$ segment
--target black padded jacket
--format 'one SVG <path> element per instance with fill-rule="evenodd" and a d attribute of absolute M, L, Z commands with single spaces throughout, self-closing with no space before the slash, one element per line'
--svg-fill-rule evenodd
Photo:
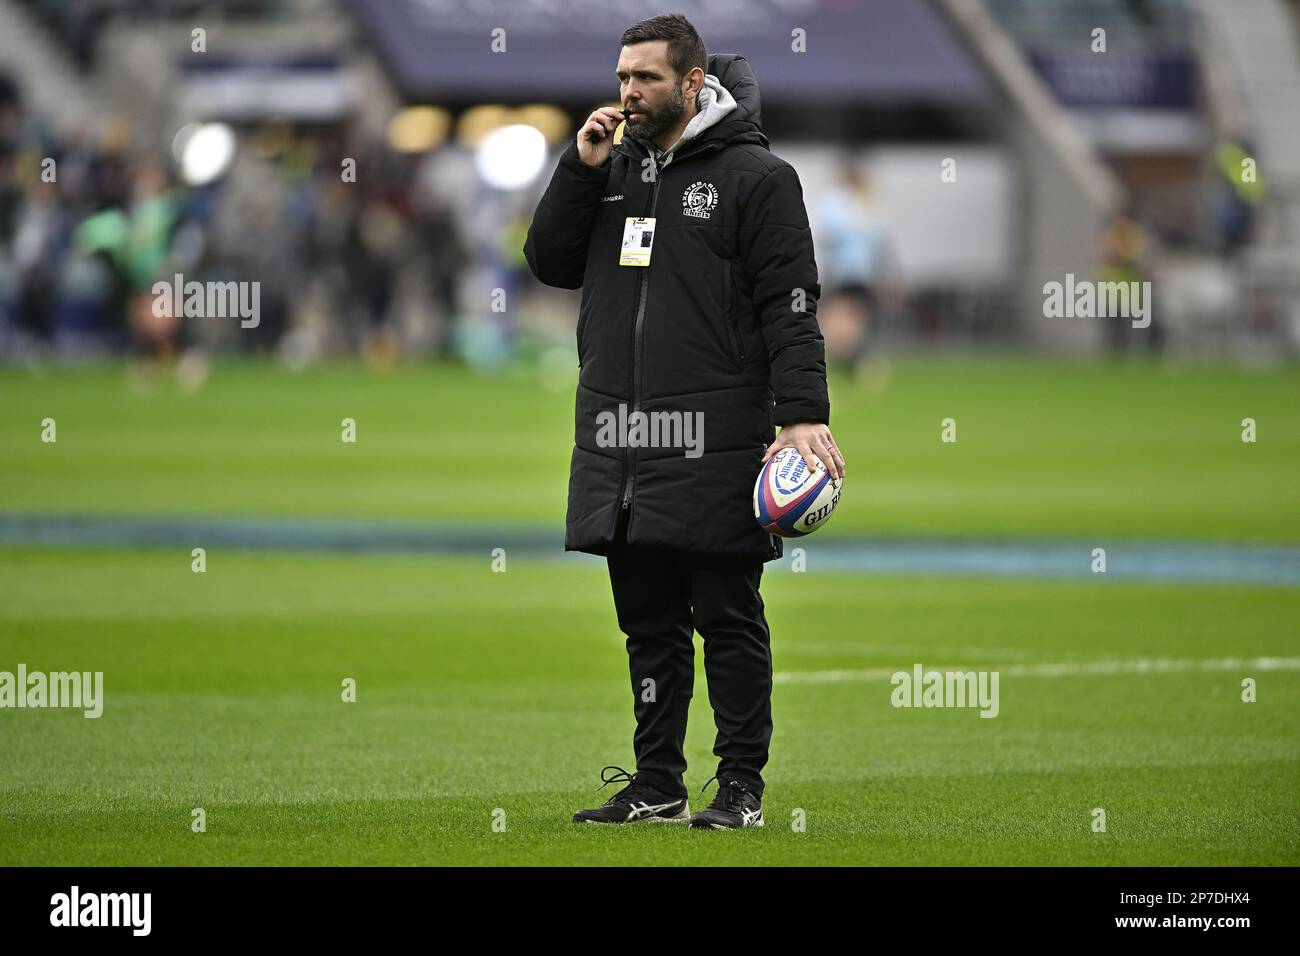
<path fill-rule="evenodd" d="M 583 290 L 576 333 L 579 369 L 564 548 L 606 554 L 621 510 L 627 510 L 627 543 L 768 560 L 782 556 L 781 540 L 760 529 L 752 512 L 752 489 L 776 425 L 830 422 L 823 341 L 815 314 L 820 290 L 801 185 L 794 168 L 771 153 L 761 128 L 757 81 L 743 56 L 714 54 L 707 68 L 736 99 L 736 109 L 677 149 L 662 170 L 641 142 L 625 136 L 600 168 L 583 164 L 572 141 L 564 151 L 528 230 L 524 253 L 534 275 L 547 286 Z M 636 216 L 657 219 L 649 267 L 619 265 L 625 221 Z M 702 439 L 686 430 L 694 423 L 702 424 Z"/>

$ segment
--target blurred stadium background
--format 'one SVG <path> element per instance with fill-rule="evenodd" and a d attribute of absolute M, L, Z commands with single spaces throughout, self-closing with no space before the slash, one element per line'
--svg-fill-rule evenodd
<path fill-rule="evenodd" d="M 0 668 L 105 670 L 107 716 L 0 714 L 0 863 L 568 862 L 1297 864 L 1300 757 L 1300 514 L 1296 494 L 1300 446 L 1300 2 L 1266 0 L 680 0 L 712 51 L 746 54 L 758 77 L 771 147 L 799 171 L 817 243 L 835 432 L 851 471 L 837 519 L 807 544 L 809 574 L 775 562 L 766 583 L 778 678 L 768 837 L 707 848 L 683 834 L 572 834 L 566 820 L 604 763 L 631 763 L 626 668 L 601 563 L 560 553 L 572 420 L 578 294 L 540 287 L 521 258 L 524 230 L 559 153 L 592 107 L 613 100 L 618 33 L 659 8 L 591 0 L 0 0 Z M 1002 717 L 894 712 L 881 671 L 915 663 L 1004 669 Z M 1045 316 L 1043 285 L 1066 277 L 1152 282 L 1153 324 Z M 180 272 L 187 280 L 260 282 L 261 322 L 155 315 L 151 286 Z M 692 787 L 708 777 L 710 733 L 701 674 L 689 743 Z M 201 843 L 177 840 L 198 805 L 218 821 Z M 363 704 L 340 717 L 339 677 L 357 677 Z M 516 839 L 491 844 L 492 808 L 506 807 Z M 1115 823 L 1108 843 L 1089 830 L 1089 811 L 1104 804 Z M 1252 709 L 1237 696 L 1248 675 L 1268 689 Z M 478 469 L 463 495 L 444 494 L 456 469 Z M 786 832 L 783 814 L 808 810 L 808 834 Z M 1110 552 L 1105 586 L 1091 571 L 1095 547 Z M 191 548 L 208 548 L 209 571 L 191 573 Z M 959 422 L 957 445 L 938 442 L 946 416 Z M 357 420 L 356 446 L 339 442 L 342 418 Z M 495 547 L 505 548 L 510 573 L 490 573 Z M 1246 417 L 1260 423 L 1257 444 L 1240 440 Z"/>
<path fill-rule="evenodd" d="M 296 368 L 324 355 L 445 356 L 488 366 L 569 346 L 574 298 L 537 287 L 522 262 L 519 238 L 557 154 L 583 115 L 612 96 L 609 38 L 640 12 L 617 4 L 456 3 L 430 0 L 9 0 L 0 6 L 0 352 L 8 362 L 47 357 L 264 350 Z M 806 3 L 684 3 L 713 50 L 744 51 L 760 78 L 768 136 L 799 170 L 818 235 L 827 331 L 837 360 L 851 361 L 882 348 L 1009 346 L 1087 353 L 1130 347 L 1166 353 L 1293 356 L 1300 338 L 1300 75 L 1295 4 L 1272 0 L 915 0 Z M 1042 285 L 1067 273 L 1150 279 L 1158 291 L 1154 328 L 1138 335 L 1115 324 L 1043 318 Z M 262 324 L 250 335 L 210 321 L 153 322 L 146 306 L 152 281 L 178 272 L 201 280 L 235 277 L 262 282 Z M 953 158 L 958 188 L 936 188 L 936 169 Z M 793 28 L 807 31 L 807 53 L 791 53 Z M 1243 182 L 1240 158 L 1257 159 L 1258 178 Z M 506 289 L 509 308 L 494 313 L 491 289 Z M 39 175 L 45 158 L 57 161 L 57 183 Z M 1105 53 L 1092 52 L 1094 29 L 1105 30 Z M 347 158 L 356 161 L 355 183 L 340 178 Z M 495 135 L 522 124 L 537 134 Z"/>

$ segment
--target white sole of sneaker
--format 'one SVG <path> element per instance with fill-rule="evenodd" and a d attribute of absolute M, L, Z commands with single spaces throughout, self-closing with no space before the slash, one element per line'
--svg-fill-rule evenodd
<path fill-rule="evenodd" d="M 729 827 L 718 824 L 709 824 L 707 828 L 718 830 L 740 829 L 752 827 L 762 828 L 764 825 L 764 821 L 760 819 L 747 827 Z M 706 827 L 701 826 L 693 828 L 702 829 Z"/>
<path fill-rule="evenodd" d="M 678 814 L 671 817 L 664 817 L 652 816 L 639 818 L 635 820 L 618 823 L 591 820 L 575 821 L 584 823 L 616 826 L 643 823 L 687 823 L 692 819 L 688 804 Z"/>

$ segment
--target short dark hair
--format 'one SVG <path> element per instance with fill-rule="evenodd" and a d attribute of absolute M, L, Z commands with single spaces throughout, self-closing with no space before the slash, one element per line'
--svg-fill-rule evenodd
<path fill-rule="evenodd" d="M 620 40 L 623 46 L 652 41 L 667 40 L 667 60 L 679 79 L 696 66 L 707 73 L 707 51 L 704 43 L 693 25 L 680 12 L 652 17 L 642 21 L 625 30 Z"/>

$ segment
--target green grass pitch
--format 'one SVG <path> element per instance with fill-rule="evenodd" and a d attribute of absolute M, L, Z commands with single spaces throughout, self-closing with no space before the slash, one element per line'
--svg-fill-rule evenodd
<path fill-rule="evenodd" d="M 33 375 L 0 370 L 0 510 L 17 511 L 331 517 L 556 525 L 562 521 L 573 431 L 573 385 L 541 389 L 534 374 L 486 379 L 456 369 L 409 366 L 383 377 L 347 365 L 291 375 L 269 365 L 219 365 L 204 388 L 187 396 L 166 380 L 146 395 L 132 390 L 119 367 Z M 911 360 L 866 380 L 831 379 L 832 427 L 850 469 L 844 500 L 826 534 L 963 536 L 998 535 L 1128 536 L 1300 542 L 1295 479 L 1300 470 L 1300 367 L 1257 371 L 1208 368 L 1171 369 L 1145 363 L 1096 365 L 991 358 L 972 360 Z M 434 494 L 434 480 L 455 462 L 478 469 L 472 486 L 453 496 Z M 941 420 L 956 420 L 957 443 L 940 443 Z M 41 421 L 56 421 L 58 442 L 40 444 Z M 343 418 L 357 421 L 357 443 L 339 440 Z M 1241 442 L 1241 420 L 1257 422 L 1258 442 Z"/>
<path fill-rule="evenodd" d="M 0 670 L 103 670 L 107 702 L 97 721 L 72 711 L 0 711 L 0 864 L 901 864 L 1298 865 L 1300 854 L 1300 670 L 1214 663 L 1299 657 L 1300 589 L 1264 586 L 1060 580 L 842 574 L 770 565 L 764 583 L 778 679 L 764 830 L 722 834 L 675 827 L 574 827 L 568 815 L 605 799 L 596 774 L 607 762 L 631 768 L 631 688 L 601 562 L 510 557 L 504 574 L 482 559 L 210 550 L 206 574 L 192 574 L 188 549 L 46 548 L 0 545 Z M 230 364 L 196 394 L 131 392 L 120 369 L 0 374 L 0 512 L 309 516 L 554 526 L 562 519 L 572 392 L 543 390 L 524 376 L 493 380 L 415 366 L 381 378 L 359 369 L 321 369 L 298 376 Z M 834 430 L 850 461 L 844 509 L 824 534 L 1123 537 L 1300 542 L 1294 482 L 1300 453 L 1296 371 L 1163 370 L 1152 365 L 1082 366 L 1003 360 L 900 362 L 886 382 L 833 381 Z M 937 668 L 1002 669 L 1000 716 L 988 721 L 972 710 L 894 709 L 884 671 L 920 663 Z M 688 740 L 692 801 L 714 769 L 713 730 L 697 644 L 698 679 Z M 454 507 L 438 503 L 430 488 L 454 459 L 487 472 Z M 1090 673 L 1089 664 L 1149 660 L 1206 662 L 1174 673 Z M 939 445 L 939 420 L 957 419 L 958 445 Z M 339 419 L 358 419 L 358 444 L 339 442 Z M 1241 418 L 1259 421 L 1259 443 L 1240 442 Z M 58 443 L 38 442 L 43 417 L 57 419 Z M 1257 678 L 1258 702 L 1241 701 L 1241 678 Z M 341 701 L 341 680 L 356 679 L 357 702 Z M 208 831 L 191 832 L 191 810 L 202 807 Z M 1106 810 L 1106 832 L 1092 831 L 1093 808 Z"/>

